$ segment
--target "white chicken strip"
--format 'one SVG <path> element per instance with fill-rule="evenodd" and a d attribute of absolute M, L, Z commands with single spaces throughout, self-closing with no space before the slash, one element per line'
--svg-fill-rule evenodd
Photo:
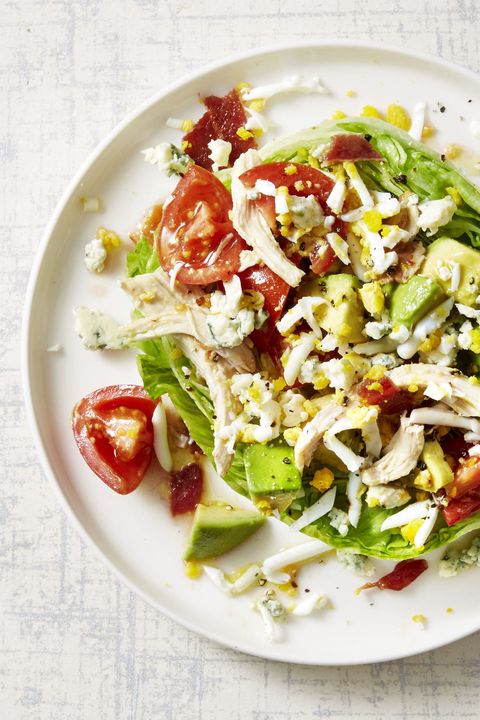
<path fill-rule="evenodd" d="M 121 286 L 132 298 L 136 308 L 145 316 L 121 328 L 122 333 L 128 338 L 138 340 L 160 337 L 171 334 L 191 336 L 208 348 L 213 348 L 231 365 L 238 370 L 249 372 L 255 368 L 255 360 L 252 350 L 245 342 L 235 347 L 218 347 L 208 326 L 209 311 L 206 307 L 198 305 L 196 301 L 202 294 L 195 288 L 187 289 L 179 285 L 172 289 L 169 276 L 163 269 L 159 268 L 153 273 L 149 273 L 126 279 L 121 282 Z"/>
<path fill-rule="evenodd" d="M 260 156 L 256 150 L 251 149 L 242 154 L 233 165 L 231 179 L 231 191 L 233 204 L 232 217 L 234 228 L 247 243 L 261 258 L 264 263 L 268 267 L 292 287 L 298 286 L 305 273 L 294 265 L 286 256 L 275 239 L 263 215 L 256 205 L 247 198 L 247 189 L 240 180 L 240 175 L 261 163 Z"/>
<path fill-rule="evenodd" d="M 388 445 L 386 454 L 370 467 L 360 472 L 362 481 L 365 485 L 370 486 L 385 484 L 405 476 L 415 467 L 424 445 L 424 427 L 420 425 L 410 424 L 408 418 L 403 417 L 401 421 L 400 427 Z"/>
<path fill-rule="evenodd" d="M 310 464 L 314 452 L 321 440 L 324 434 L 336 421 L 345 411 L 345 407 L 336 403 L 335 401 L 331 401 L 314 416 L 303 428 L 296 443 L 294 452 L 296 465 L 300 471 L 306 466 Z"/>
<path fill-rule="evenodd" d="M 445 385 L 452 391 L 442 397 L 442 402 L 463 417 L 480 417 L 480 384 L 474 384 L 466 377 L 454 371 L 450 368 L 431 364 L 416 363 L 403 365 L 393 369 L 389 374 L 390 379 L 399 387 L 407 387 L 411 385 L 416 385 L 420 387 L 427 387 L 427 385 Z"/>
<path fill-rule="evenodd" d="M 228 441 L 218 437 L 217 429 L 230 424 L 241 410 L 241 406 L 231 392 L 229 380 L 234 371 L 223 359 L 214 360 L 210 351 L 193 338 L 185 335 L 178 335 L 173 337 L 177 346 L 181 351 L 191 362 L 207 384 L 215 411 L 214 432 L 214 445 L 213 456 L 218 474 L 223 478 L 231 465 L 232 455 L 227 448 Z"/>

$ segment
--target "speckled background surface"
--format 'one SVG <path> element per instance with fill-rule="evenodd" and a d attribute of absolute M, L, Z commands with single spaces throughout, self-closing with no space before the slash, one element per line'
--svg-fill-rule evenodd
<path fill-rule="evenodd" d="M 168 81 L 234 51 L 289 40 L 331 37 L 373 39 L 425 50 L 479 71 L 480 61 L 480 3 L 475 0 L 343 0 L 303 1 L 245 0 L 241 3 L 207 0 L 200 3 L 144 0 L 109 2 L 54 0 L 1 0 L 0 7 L 0 201 L 2 254 L 0 354 L 0 425 L 2 472 L 0 495 L 0 717 L 10 720 L 107 720 L 241 719 L 269 720 L 315 718 L 353 719 L 479 718 L 479 634 L 434 652 L 398 662 L 352 668 L 315 668 L 277 664 L 244 656 L 202 640 L 153 610 L 118 583 L 70 527 L 42 473 L 25 419 L 19 365 L 21 317 L 27 280 L 43 228 L 68 180 L 95 145 L 125 114 Z"/>

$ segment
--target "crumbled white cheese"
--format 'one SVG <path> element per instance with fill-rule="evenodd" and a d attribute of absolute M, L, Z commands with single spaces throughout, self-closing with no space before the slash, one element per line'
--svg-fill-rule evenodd
<path fill-rule="evenodd" d="M 349 522 L 347 513 L 340 509 L 336 508 L 332 508 L 332 509 L 328 515 L 330 520 L 330 525 L 336 529 L 343 538 L 348 534 Z"/>
<path fill-rule="evenodd" d="M 370 557 L 352 552 L 336 550 L 337 559 L 351 572 L 362 577 L 370 577 L 374 575 L 377 570 L 373 561 Z"/>
<path fill-rule="evenodd" d="M 422 202 L 419 206 L 420 214 L 418 220 L 418 225 L 426 234 L 429 237 L 433 235 L 444 225 L 450 222 L 457 208 L 457 205 L 451 196 L 449 195 L 437 200 L 430 200 Z"/>
<path fill-rule="evenodd" d="M 73 309 L 73 314 L 75 319 L 74 328 L 75 332 L 81 339 L 85 348 L 91 350 L 116 349 L 120 349 L 126 345 L 126 340 L 121 334 L 121 326 L 111 317 L 98 311 L 94 311 L 84 306 L 78 306 Z"/>
<path fill-rule="evenodd" d="M 254 186 L 254 190 L 258 193 L 268 196 L 275 197 L 276 193 L 276 188 L 273 182 L 269 181 L 270 180 L 257 179 Z"/>
<path fill-rule="evenodd" d="M 391 331 L 391 324 L 387 321 L 370 321 L 365 324 L 364 333 L 368 336 L 376 340 L 377 340 L 383 337 Z"/>
<path fill-rule="evenodd" d="M 84 251 L 84 261 L 88 270 L 93 273 L 101 273 L 104 268 L 105 262 L 107 258 L 107 252 L 105 247 L 101 238 L 95 238 L 86 244 Z"/>
<path fill-rule="evenodd" d="M 476 566 L 480 567 L 480 537 L 475 537 L 470 545 L 463 549 L 459 550 L 451 548 L 446 553 L 440 562 L 438 572 L 441 577 L 449 577 L 457 575 L 462 570 Z"/>
<path fill-rule="evenodd" d="M 281 410 L 281 424 L 285 427 L 296 427 L 305 422 L 308 418 L 308 414 L 303 407 L 305 399 L 301 393 L 289 389 L 279 395 L 279 402 Z"/>
<path fill-rule="evenodd" d="M 365 498 L 368 506 L 373 507 L 379 505 L 387 509 L 390 509 L 401 506 L 408 502 L 411 498 L 409 493 L 405 488 L 397 487 L 390 485 L 378 485 L 369 487 Z"/>
<path fill-rule="evenodd" d="M 319 226 L 322 222 L 324 217 L 322 208 L 317 200 L 312 194 L 305 197 L 293 195 L 289 197 L 288 207 L 295 227 L 303 230 L 310 231 L 315 227 Z"/>

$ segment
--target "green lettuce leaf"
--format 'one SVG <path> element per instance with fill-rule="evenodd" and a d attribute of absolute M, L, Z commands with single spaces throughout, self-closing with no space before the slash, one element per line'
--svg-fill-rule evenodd
<path fill-rule="evenodd" d="M 185 423 L 192 438 L 212 462 L 214 440 L 213 435 L 213 421 L 214 411 L 208 389 L 191 364 L 177 349 L 173 340 L 167 336 L 161 339 L 144 341 L 138 345 L 141 351 L 137 358 L 138 368 L 147 392 L 155 399 L 166 392 Z M 240 494 L 248 496 L 248 492 L 243 459 L 243 447 L 238 445 L 230 469 L 224 479 Z M 187 378 L 181 367 L 187 367 L 190 371 Z"/>
<path fill-rule="evenodd" d="M 135 249 L 127 254 L 126 263 L 126 272 L 128 277 L 133 277 L 142 274 L 154 272 L 160 265 L 157 253 L 155 249 L 151 247 L 148 241 L 145 237 L 142 237 L 140 241 L 136 244 Z"/>
<path fill-rule="evenodd" d="M 480 247 L 480 190 L 461 171 L 425 145 L 412 139 L 409 134 L 379 119 L 359 117 L 325 122 L 317 126 L 268 143 L 260 150 L 263 162 L 282 161 L 304 161 L 309 152 L 319 146 L 329 144 L 333 136 L 339 133 L 356 133 L 367 137 L 374 148 L 385 158 L 384 162 L 357 162 L 358 169 L 367 183 L 375 189 L 384 190 L 398 196 L 408 189 L 417 194 L 420 200 L 443 198 L 450 188 L 456 188 L 464 202 L 458 208 L 451 222 L 441 228 L 443 235 L 456 238 L 475 247 Z"/>

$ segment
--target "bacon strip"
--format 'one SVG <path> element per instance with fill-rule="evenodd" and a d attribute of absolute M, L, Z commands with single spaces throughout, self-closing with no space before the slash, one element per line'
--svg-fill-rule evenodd
<path fill-rule="evenodd" d="M 197 122 L 191 131 L 183 137 L 183 141 L 188 143 L 186 151 L 196 164 L 211 171 L 212 165 L 208 143 L 214 139 L 220 139 L 230 142 L 232 146 L 229 160 L 231 165 L 246 150 L 258 147 L 254 137 L 243 139 L 237 135 L 237 130 L 246 125 L 247 117 L 238 93 L 234 88 L 225 97 L 209 96 L 204 99 L 204 103 L 207 109 L 203 116 Z"/>
<path fill-rule="evenodd" d="M 380 161 L 384 159 L 371 145 L 365 138 L 359 135 L 351 134 L 339 134 L 334 137 L 325 155 L 325 161 L 329 163 L 339 163 L 339 162 L 368 160 L 373 161 Z"/>

